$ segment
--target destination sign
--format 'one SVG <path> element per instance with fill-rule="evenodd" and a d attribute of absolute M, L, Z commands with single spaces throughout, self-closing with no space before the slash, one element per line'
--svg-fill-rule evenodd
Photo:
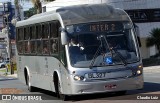
<path fill-rule="evenodd" d="M 95 23 L 81 24 L 76 24 L 71 26 L 67 26 L 67 32 L 70 34 L 72 34 L 77 33 L 75 34 L 80 33 L 86 33 L 101 32 L 115 32 L 122 31 L 124 30 L 124 26 L 123 26 L 122 22 L 97 22 Z"/>

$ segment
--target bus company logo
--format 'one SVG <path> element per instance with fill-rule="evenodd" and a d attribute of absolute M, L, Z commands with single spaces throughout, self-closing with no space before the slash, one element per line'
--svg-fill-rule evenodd
<path fill-rule="evenodd" d="M 11 95 L 2 95 L 2 100 L 11 100 Z"/>

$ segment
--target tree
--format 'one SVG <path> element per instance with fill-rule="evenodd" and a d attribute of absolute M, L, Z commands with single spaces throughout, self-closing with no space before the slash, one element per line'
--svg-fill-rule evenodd
<path fill-rule="evenodd" d="M 31 0 L 33 4 L 37 11 L 37 15 L 38 14 L 42 12 L 42 5 L 40 1 L 41 0 Z"/>
<path fill-rule="evenodd" d="M 36 9 L 37 11 L 37 14 L 41 13 L 42 12 L 42 3 L 41 3 L 41 0 L 31 0 L 31 1 Z M 43 0 L 47 2 L 55 1 L 55 0 Z M 23 0 L 23 1 L 29 1 L 29 0 Z M 22 1 L 22 0 L 21 0 Z"/>
<path fill-rule="evenodd" d="M 147 47 L 154 46 L 155 45 L 157 49 L 159 54 L 160 54 L 160 28 L 156 28 L 152 29 L 148 38 L 147 39 L 146 45 Z"/>
<path fill-rule="evenodd" d="M 25 19 L 26 19 L 36 14 L 37 13 L 35 8 L 33 6 L 32 8 L 28 9 L 30 10 L 24 11 L 24 15 Z"/>

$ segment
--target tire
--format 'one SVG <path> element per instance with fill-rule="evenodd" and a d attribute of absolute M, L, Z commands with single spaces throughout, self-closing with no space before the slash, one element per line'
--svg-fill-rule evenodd
<path fill-rule="evenodd" d="M 64 101 L 67 101 L 68 100 L 68 96 L 64 94 L 61 93 L 61 87 L 58 77 L 55 83 L 55 88 L 56 94 L 58 98 Z"/>
<path fill-rule="evenodd" d="M 36 90 L 36 88 L 32 86 L 31 85 L 29 75 L 27 75 L 27 80 L 28 90 L 31 92 L 35 92 Z"/>

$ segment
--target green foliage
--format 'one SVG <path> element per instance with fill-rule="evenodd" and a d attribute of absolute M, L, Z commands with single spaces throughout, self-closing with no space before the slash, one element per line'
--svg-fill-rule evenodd
<path fill-rule="evenodd" d="M 36 14 L 37 14 L 36 10 L 33 6 L 33 8 L 31 8 L 27 11 L 24 11 L 24 17 L 27 18 L 28 18 Z"/>
<path fill-rule="evenodd" d="M 14 0 L 15 7 L 16 6 L 20 3 L 19 2 L 18 0 Z"/>
<path fill-rule="evenodd" d="M 12 65 L 14 70 L 17 70 L 17 68 L 16 64 L 14 64 Z M 7 67 L 10 72 L 10 65 L 8 63 Z"/>
<path fill-rule="evenodd" d="M 147 39 L 146 46 L 149 47 L 155 45 L 159 52 L 160 54 L 160 28 L 155 28 L 151 30 L 150 35 Z"/>
<path fill-rule="evenodd" d="M 22 1 L 31 1 L 34 6 L 35 9 L 36 7 L 36 13 L 38 14 L 42 12 L 42 5 L 41 0 L 19 0 Z M 47 2 L 55 1 L 56 0 L 43 0 Z M 30 16 L 29 17 L 31 16 L 28 14 L 26 14 Z M 17 0 L 14 1 L 16 2 Z"/>

